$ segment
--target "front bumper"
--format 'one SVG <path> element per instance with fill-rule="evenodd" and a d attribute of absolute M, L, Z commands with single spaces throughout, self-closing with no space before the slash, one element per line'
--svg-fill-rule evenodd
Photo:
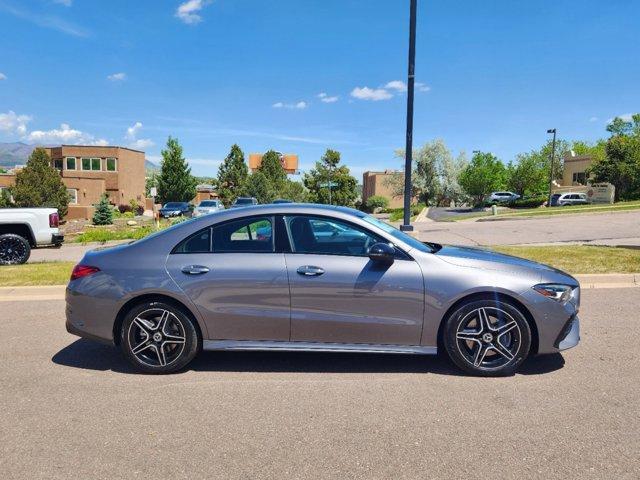
<path fill-rule="evenodd" d="M 554 347 L 560 351 L 569 349 L 577 346 L 580 340 L 580 324 L 578 316 L 574 314 L 567 322 L 554 343 Z"/>

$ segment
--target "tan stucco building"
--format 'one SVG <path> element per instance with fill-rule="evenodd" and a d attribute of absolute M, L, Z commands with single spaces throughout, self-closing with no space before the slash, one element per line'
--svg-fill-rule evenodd
<path fill-rule="evenodd" d="M 294 174 L 298 173 L 298 155 L 294 154 L 285 154 L 278 152 L 276 152 L 279 156 L 281 164 L 283 168 L 287 174 Z M 249 169 L 252 171 L 256 171 L 260 167 L 262 162 L 263 154 L 255 153 L 251 153 L 249 156 Z"/>
<path fill-rule="evenodd" d="M 589 177 L 586 173 L 587 168 L 593 163 L 593 157 L 589 155 L 577 155 L 567 154 L 564 158 L 563 176 L 560 184 L 555 184 L 552 188 L 552 193 L 585 193 L 592 203 L 613 203 L 614 199 L 615 190 L 614 186 L 608 183 L 595 184 L 591 182 Z"/>
<path fill-rule="evenodd" d="M 63 146 L 46 148 L 52 160 L 52 166 L 59 170 L 63 181 L 69 192 L 70 201 L 67 219 L 82 218 L 90 218 L 93 214 L 93 205 L 97 203 L 103 194 L 107 194 L 111 203 L 115 205 L 128 204 L 133 200 L 144 205 L 145 201 L 145 152 L 117 146 L 89 146 L 61 145 Z M 0 174 L 0 187 L 12 186 L 15 182 L 15 174 Z"/>
<path fill-rule="evenodd" d="M 369 171 L 364 172 L 363 177 L 363 182 L 362 201 L 364 205 L 371 196 L 377 195 L 385 197 L 389 200 L 389 208 L 398 208 L 403 207 L 403 195 L 393 195 L 393 188 L 391 184 L 394 176 L 402 175 L 402 172 L 391 170 L 386 170 L 381 172 Z"/>

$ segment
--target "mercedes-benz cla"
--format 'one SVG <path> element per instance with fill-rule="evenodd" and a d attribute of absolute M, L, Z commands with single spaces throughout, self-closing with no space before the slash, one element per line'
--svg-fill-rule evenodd
<path fill-rule="evenodd" d="M 554 353 L 575 346 L 579 340 L 579 283 L 570 275 L 541 264 L 485 250 L 423 243 L 365 213 L 346 208 L 298 204 L 276 204 L 234 209 L 195 218 L 126 245 L 88 252 L 74 269 L 66 292 L 67 331 L 117 346 L 137 369 L 151 373 L 169 373 L 185 368 L 200 350 L 287 350 L 434 354 L 443 350 L 459 368 L 476 375 L 510 375 L 531 355 Z"/>

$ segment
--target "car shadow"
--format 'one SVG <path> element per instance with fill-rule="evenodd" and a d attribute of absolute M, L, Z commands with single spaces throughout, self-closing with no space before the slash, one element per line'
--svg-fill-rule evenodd
<path fill-rule="evenodd" d="M 205 352 L 200 353 L 186 370 L 220 372 L 334 373 L 416 373 L 461 376 L 467 375 L 454 366 L 443 356 L 402 355 L 362 353 L 300 352 L 252 352 L 246 351 L 224 352 Z M 56 353 L 51 359 L 55 364 L 80 369 L 100 371 L 113 371 L 118 373 L 133 374 L 138 373 L 125 359 L 117 348 L 83 339 L 78 339 Z M 559 354 L 535 357 L 526 361 L 518 373 L 526 375 L 543 374 L 563 368 L 564 358 Z"/>

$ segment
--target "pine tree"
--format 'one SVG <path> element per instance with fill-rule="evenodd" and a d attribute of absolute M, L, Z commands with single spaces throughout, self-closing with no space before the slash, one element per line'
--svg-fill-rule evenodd
<path fill-rule="evenodd" d="M 258 171 L 262 172 L 271 184 L 274 190 L 280 190 L 286 181 L 286 172 L 285 172 L 281 162 L 281 158 L 280 154 L 272 150 L 270 150 L 263 155 L 260 167 Z"/>
<path fill-rule="evenodd" d="M 265 175 L 260 171 L 256 171 L 248 177 L 242 192 L 243 196 L 255 197 L 259 204 L 264 204 L 271 203 L 275 198 L 271 183 Z"/>
<path fill-rule="evenodd" d="M 229 206 L 241 193 L 246 183 L 248 175 L 248 169 L 245 161 L 244 154 L 238 145 L 234 144 L 231 148 L 230 152 L 220 166 L 218 172 L 218 193 L 219 197 L 225 206 Z"/>
<path fill-rule="evenodd" d="M 92 223 L 95 225 L 109 225 L 113 223 L 113 210 L 108 200 L 107 195 L 103 195 L 100 200 L 100 202 L 96 205 L 96 209 L 93 216 Z"/>
<path fill-rule="evenodd" d="M 160 173 L 157 180 L 157 198 L 160 203 L 173 202 L 189 202 L 196 196 L 196 180 L 191 174 L 191 170 L 183 156 L 183 150 L 176 138 L 168 137 L 166 149 L 161 152 L 163 158 Z"/>
<path fill-rule="evenodd" d="M 51 160 L 45 149 L 40 147 L 35 149 L 30 156 L 25 167 L 17 173 L 15 185 L 12 190 L 15 206 L 20 207 L 50 207 L 57 208 L 60 216 L 63 217 L 67 214 L 69 198 L 67 189 L 63 183 L 60 173 L 51 165 Z"/>

